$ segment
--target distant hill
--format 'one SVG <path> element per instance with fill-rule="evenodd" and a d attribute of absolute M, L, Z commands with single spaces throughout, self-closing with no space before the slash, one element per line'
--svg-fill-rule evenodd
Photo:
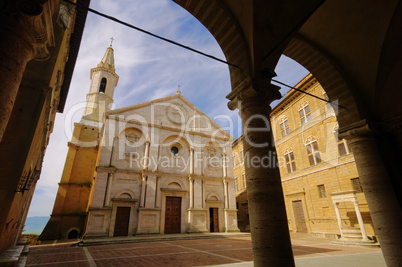
<path fill-rule="evenodd" d="M 23 234 L 41 234 L 42 231 L 46 225 L 50 217 L 51 216 L 45 216 L 41 217 L 28 217 L 26 220 L 24 228 Z"/>

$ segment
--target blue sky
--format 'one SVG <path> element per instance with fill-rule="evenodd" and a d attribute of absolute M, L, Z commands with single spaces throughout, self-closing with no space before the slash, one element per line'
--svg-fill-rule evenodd
<path fill-rule="evenodd" d="M 47 149 L 41 176 L 38 182 L 28 215 L 28 217 L 50 215 L 52 210 L 68 149 L 67 143 L 71 138 L 71 124 L 80 120 L 90 84 L 90 69 L 95 67 L 100 61 L 110 43 L 110 37 L 114 38 L 113 46 L 115 53 L 116 72 L 120 77 L 114 96 L 115 109 L 170 95 L 175 93 L 180 83 L 182 95 L 213 119 L 217 115 L 229 115 L 237 126 L 241 124 L 237 111 L 230 111 L 227 107 L 227 101 L 225 97 L 231 90 L 229 72 L 227 65 L 146 35 L 93 14 L 89 13 L 65 109 L 63 114 L 57 114 L 54 129 Z M 91 8 L 107 14 L 146 30 L 191 47 L 224 60 L 226 60 L 218 44 L 208 30 L 185 10 L 170 0 L 155 0 L 149 1 L 137 0 L 104 0 L 91 2 Z M 278 75 L 276 79 L 293 86 L 309 72 L 292 60 L 283 56 L 275 70 Z M 237 138 L 241 133 L 241 129 L 237 127 L 230 134 Z M 284 95 L 289 89 L 284 88 L 280 90 Z M 223 126 L 221 121 L 215 121 Z"/>

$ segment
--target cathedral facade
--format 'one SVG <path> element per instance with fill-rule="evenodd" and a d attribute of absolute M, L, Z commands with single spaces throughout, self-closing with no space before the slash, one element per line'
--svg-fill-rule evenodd
<path fill-rule="evenodd" d="M 91 70 L 91 85 L 84 114 L 80 122 L 76 124 L 58 193 L 51 218 L 42 235 L 41 239 L 58 238 L 65 238 L 81 235 L 88 237 L 106 237 L 156 233 L 219 232 L 238 231 L 237 224 L 233 170 L 230 158 L 232 137 L 201 111 L 182 96 L 179 90 L 173 95 L 115 110 L 110 110 L 118 77 L 115 72 L 113 50 L 110 46 L 98 67 Z"/>

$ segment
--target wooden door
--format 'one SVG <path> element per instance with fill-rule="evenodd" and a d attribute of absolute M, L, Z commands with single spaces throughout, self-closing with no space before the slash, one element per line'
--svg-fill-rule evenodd
<path fill-rule="evenodd" d="M 292 202 L 293 206 L 293 210 L 296 224 L 297 232 L 306 233 L 307 233 L 307 227 L 304 214 L 302 202 L 301 200 L 297 200 L 299 201 L 294 201 Z"/>
<path fill-rule="evenodd" d="M 210 208 L 210 232 L 219 232 L 219 219 L 218 208 Z"/>
<path fill-rule="evenodd" d="M 128 231 L 130 218 L 130 212 L 131 208 L 129 207 L 117 207 L 116 217 L 114 231 L 114 236 L 126 236 L 128 235 Z"/>
<path fill-rule="evenodd" d="M 167 234 L 181 233 L 181 197 L 166 197 L 166 201 L 165 222 L 165 229 L 164 233 Z"/>

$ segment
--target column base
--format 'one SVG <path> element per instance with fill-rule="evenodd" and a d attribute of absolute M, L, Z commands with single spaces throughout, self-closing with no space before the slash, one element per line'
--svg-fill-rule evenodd
<path fill-rule="evenodd" d="M 137 234 L 159 234 L 160 232 L 160 216 L 161 212 L 160 209 L 141 208 L 139 209 L 138 210 L 138 225 Z"/>
<path fill-rule="evenodd" d="M 208 219 L 209 219 L 208 214 L 208 210 L 204 209 L 188 209 L 188 228 L 187 232 L 190 233 L 196 233 L 209 232 L 207 225 Z"/>
<path fill-rule="evenodd" d="M 224 210 L 225 220 L 225 232 L 240 232 L 240 229 L 238 228 L 237 221 L 237 210 L 226 209 Z"/>

